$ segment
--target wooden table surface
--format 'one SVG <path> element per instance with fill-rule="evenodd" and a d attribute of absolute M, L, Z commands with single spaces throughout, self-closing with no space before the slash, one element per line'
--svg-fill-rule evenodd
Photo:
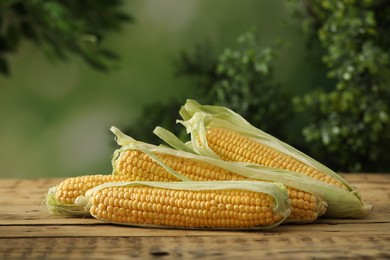
<path fill-rule="evenodd" d="M 63 179 L 0 179 L 0 259 L 124 259 L 135 258 L 148 259 L 152 258 L 175 259 L 179 258 L 236 259 L 241 256 L 245 259 L 320 259 L 326 258 L 341 259 L 390 259 L 390 174 L 343 174 L 345 178 L 356 187 L 366 201 L 374 206 L 373 212 L 365 219 L 320 219 L 313 224 L 297 225 L 282 225 L 268 231 L 224 231 L 157 229 L 122 226 L 107 224 L 91 218 L 68 218 L 51 216 L 41 203 L 49 187 L 57 184 Z"/>

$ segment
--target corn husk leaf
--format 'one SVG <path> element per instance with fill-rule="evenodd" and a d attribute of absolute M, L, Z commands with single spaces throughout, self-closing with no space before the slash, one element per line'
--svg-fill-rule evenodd
<path fill-rule="evenodd" d="M 286 143 L 255 127 L 238 114 L 226 107 L 202 105 L 193 100 L 188 100 L 180 110 L 180 114 L 184 120 L 178 120 L 178 122 L 184 125 L 191 136 L 191 144 L 185 144 L 198 154 L 214 158 L 220 158 L 207 146 L 206 129 L 210 127 L 220 127 L 235 131 L 284 153 L 315 168 L 333 178 L 337 179 L 347 187 L 348 191 L 321 185 L 321 190 L 315 193 L 320 194 L 328 203 L 328 210 L 324 216 L 340 218 L 354 218 L 366 216 L 371 212 L 372 206 L 367 205 L 363 202 L 359 193 L 345 179 L 324 165 Z M 246 164 L 247 167 L 263 170 L 272 171 L 267 167 L 250 164 Z M 304 174 L 290 172 L 288 175 L 293 176 L 302 175 L 303 179 Z M 273 172 L 282 172 L 283 175 L 288 171 L 274 169 Z M 290 185 L 283 179 L 279 180 L 286 185 Z M 345 203 L 341 205 L 341 200 Z M 168 139 L 163 141 L 170 142 Z M 310 183 L 309 180 L 304 182 Z"/>
<path fill-rule="evenodd" d="M 187 144 L 183 143 L 180 139 L 168 130 L 162 127 L 158 126 L 154 129 L 153 133 L 156 135 L 161 139 L 167 142 L 168 145 L 178 150 L 184 151 L 186 152 L 195 153 L 193 149 L 191 148 L 191 144 L 189 141 Z"/>
<path fill-rule="evenodd" d="M 91 189 L 83 196 L 78 197 L 75 203 L 81 207 L 85 207 L 85 211 L 89 211 L 91 206 L 90 199 L 96 191 L 109 187 L 138 186 L 146 186 L 169 189 L 176 190 L 190 190 L 194 191 L 209 190 L 244 190 L 268 194 L 274 198 L 275 204 L 273 209 L 274 213 L 279 214 L 282 218 L 277 222 L 273 224 L 250 228 L 244 228 L 245 229 L 269 229 L 277 226 L 283 222 L 290 214 L 291 210 L 286 187 L 280 183 L 244 181 L 231 181 L 209 182 L 208 181 L 202 182 L 159 182 L 137 181 L 132 182 L 124 182 L 106 183 L 98 186 Z M 100 219 L 104 221 L 115 224 L 137 226 L 163 228 L 171 228 L 173 227 L 148 224 L 126 223 L 110 221 L 104 219 Z M 99 219 L 97 215 L 92 214 L 95 218 Z M 228 228 L 212 228 L 215 229 L 230 229 Z M 243 228 L 233 228 L 234 230 Z"/>

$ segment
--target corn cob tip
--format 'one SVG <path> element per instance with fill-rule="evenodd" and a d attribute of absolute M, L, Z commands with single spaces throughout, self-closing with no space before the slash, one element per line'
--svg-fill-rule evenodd
<path fill-rule="evenodd" d="M 348 192 L 344 190 L 336 188 L 326 190 L 325 190 L 327 202 L 331 205 L 325 213 L 323 217 L 336 218 L 362 218 L 367 216 L 372 212 L 373 206 L 365 203 L 361 198 L 352 192 Z"/>
<path fill-rule="evenodd" d="M 64 204 L 60 202 L 56 199 L 56 194 L 58 187 L 59 186 L 54 186 L 49 188 L 48 192 L 45 197 L 42 203 L 45 207 L 46 206 L 50 214 L 53 215 L 70 216 L 68 217 L 75 216 L 73 217 L 81 216 L 85 216 L 89 215 L 88 211 L 85 211 L 84 207 L 80 207 L 79 205 L 73 204 Z"/>
<path fill-rule="evenodd" d="M 318 207 L 317 209 L 319 213 L 319 216 L 321 216 L 325 214 L 327 210 L 328 206 L 328 203 L 324 200 L 318 203 Z"/>
<path fill-rule="evenodd" d="M 319 217 L 323 216 L 326 212 L 328 207 L 328 203 L 324 200 L 321 200 L 316 202 L 316 207 L 312 209 L 307 209 L 306 211 L 297 207 L 292 206 L 291 213 L 290 217 L 285 220 L 284 223 L 290 224 L 307 224 L 312 223 L 318 220 Z M 304 214 L 309 214 L 307 213 L 311 213 L 311 215 L 306 215 Z"/>

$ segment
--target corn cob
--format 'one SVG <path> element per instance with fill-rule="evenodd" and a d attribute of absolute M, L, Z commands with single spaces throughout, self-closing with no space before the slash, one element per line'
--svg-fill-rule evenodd
<path fill-rule="evenodd" d="M 285 143 L 253 126 L 243 118 L 234 112 L 224 107 L 212 106 L 203 106 L 192 100 L 188 100 L 186 104 L 181 108 L 180 113 L 184 121 L 180 121 L 187 129 L 191 134 L 191 144 L 197 153 L 203 154 L 229 161 L 252 163 L 274 168 L 282 169 L 301 173 L 314 179 L 319 180 L 346 190 L 352 190 L 352 187 L 340 176 L 325 166 Z"/>
<path fill-rule="evenodd" d="M 283 142 L 253 126 L 238 114 L 224 107 L 201 105 L 193 100 L 187 100 L 186 104 L 181 108 L 180 113 L 183 119 L 179 122 L 183 124 L 191 135 L 191 141 L 185 144 L 180 141 L 177 137 L 163 128 L 157 127 L 154 132 L 170 145 L 183 151 L 187 151 L 212 158 L 244 163 L 249 168 L 255 168 L 259 170 L 262 179 L 275 180 L 271 175 L 264 176 L 264 171 L 278 173 L 278 181 L 290 186 L 295 182 L 290 178 L 297 178 L 317 188 L 313 193 L 322 196 L 328 202 L 327 217 L 362 217 L 368 215 L 373 207 L 364 203 L 359 194 L 345 179 L 327 167 L 303 153 Z M 279 174 L 287 174 L 286 179 Z M 342 206 L 341 200 L 347 204 Z M 306 176 L 315 181 L 307 180 Z M 223 129 L 219 134 L 217 129 Z M 287 184 L 287 178 L 292 182 Z M 323 183 L 327 185 L 318 184 L 318 182 Z M 224 136 L 223 132 L 229 133 Z M 306 191 L 311 190 L 308 186 Z"/>
<path fill-rule="evenodd" d="M 158 181 L 162 182 L 173 181 L 180 181 L 181 179 L 170 173 L 167 169 L 171 169 L 176 172 L 192 181 L 211 181 L 250 180 L 251 178 L 246 177 L 208 162 L 205 162 L 201 157 L 197 159 L 181 156 L 187 154 L 183 152 L 179 153 L 171 149 L 159 149 L 166 152 L 153 152 L 154 160 L 147 154 L 139 150 L 122 148 L 113 159 L 113 170 L 114 174 L 119 174 L 125 176 L 130 181 Z M 327 204 L 320 198 L 310 193 L 288 186 L 288 194 L 292 204 L 292 209 L 291 214 L 288 218 L 288 222 L 311 222 L 315 220 L 326 211 Z M 114 131 L 119 135 L 118 130 Z"/>
<path fill-rule="evenodd" d="M 76 215 L 73 213 L 77 213 L 78 206 L 74 205 L 75 199 L 79 196 L 84 196 L 86 191 L 101 184 L 108 182 L 118 182 L 127 180 L 125 176 L 117 175 L 103 175 L 87 175 L 75 177 L 68 178 L 61 182 L 56 186 L 51 188 L 48 193 L 45 199 L 45 203 L 49 209 L 49 213 L 56 215 Z"/>
<path fill-rule="evenodd" d="M 263 228 L 270 228 L 279 224 L 289 215 L 290 211 L 286 190 L 282 184 L 255 182 L 232 182 L 215 183 L 205 182 L 175 182 L 171 183 L 151 182 L 132 182 L 104 184 L 88 191 L 86 197 L 79 197 L 75 203 L 85 207 L 96 218 L 110 223 L 156 227 L 197 228 L 234 229 Z"/>
<path fill-rule="evenodd" d="M 228 161 L 245 162 L 258 164 L 266 166 L 278 168 L 305 174 L 306 175 L 313 178 L 336 186 L 348 190 L 348 188 L 340 181 L 300 161 L 273 148 L 252 139 L 232 130 L 221 128 L 208 128 L 206 134 L 207 145 L 222 159 Z"/>

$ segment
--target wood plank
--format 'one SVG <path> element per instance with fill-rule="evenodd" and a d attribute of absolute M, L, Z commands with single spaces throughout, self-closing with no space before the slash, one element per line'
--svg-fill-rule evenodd
<path fill-rule="evenodd" d="M 101 236 L 193 236 L 217 236 L 242 235 L 249 236 L 256 233 L 279 234 L 283 233 L 297 235 L 304 235 L 319 236 L 332 233 L 335 236 L 342 233 L 345 234 L 349 233 L 358 236 L 363 236 L 367 234 L 376 235 L 385 235 L 389 234 L 390 226 L 390 222 L 380 223 L 361 223 L 347 223 L 343 224 L 327 223 L 315 223 L 308 225 L 291 225 L 289 224 L 281 225 L 270 230 L 235 231 L 201 230 L 152 228 L 124 226 L 103 223 L 78 225 L 12 225 L 0 226 L 0 237 L 78 237 Z"/>
<path fill-rule="evenodd" d="M 141 237 L 122 237 L 54 238 L 48 239 L 44 238 L 26 239 L 28 238 L 0 239 L 0 258 L 5 259 L 17 259 L 35 258 L 39 259 L 54 258 L 79 259 L 127 259 L 131 258 L 144 259 L 159 257 L 194 259 L 204 258 L 209 259 L 236 259 L 240 257 L 247 259 L 355 259 L 390 259 L 389 236 L 379 237 L 369 234 L 365 236 L 352 236 L 348 234 L 334 238 L 332 235 L 324 236 L 288 236 L 280 233 L 271 237 L 266 233 L 258 233 L 251 236 L 232 237 L 228 236 L 211 237 L 207 236 L 200 237 L 196 236 L 178 237 L 163 236 Z"/>
<path fill-rule="evenodd" d="M 316 223 L 305 225 L 282 225 L 270 230 L 262 231 L 223 231 L 164 229 L 132 227 L 107 224 L 91 218 L 67 218 L 50 215 L 41 202 L 50 187 L 59 183 L 62 179 L 32 179 L 28 180 L 8 179 L 0 180 L 0 259 L 53 258 L 64 258 L 68 259 L 81 258 L 102 259 L 113 258 L 117 259 L 167 257 L 174 258 L 194 258 L 221 259 L 225 258 L 234 259 L 238 258 L 295 259 L 331 258 L 340 259 L 390 259 L 390 188 L 390 174 L 342 174 L 346 179 L 358 189 L 365 201 L 374 205 L 374 211 L 368 217 L 360 219 L 319 219 Z"/>

